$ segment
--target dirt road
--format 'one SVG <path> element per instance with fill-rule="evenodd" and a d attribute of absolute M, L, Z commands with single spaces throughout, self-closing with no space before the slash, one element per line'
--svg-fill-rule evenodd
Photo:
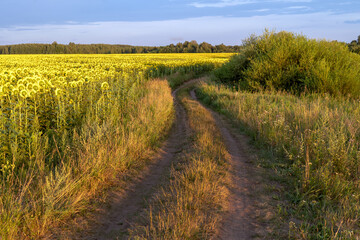
<path fill-rule="evenodd" d="M 137 178 L 122 191 L 118 192 L 114 192 L 110 194 L 110 201 L 106 208 L 102 209 L 99 213 L 96 222 L 90 230 L 78 238 L 81 239 L 91 239 L 95 240 L 116 239 L 126 238 L 127 231 L 135 217 L 139 214 L 146 205 L 147 199 L 150 199 L 155 190 L 160 184 L 169 171 L 172 162 L 182 154 L 182 150 L 188 147 L 187 142 L 191 133 L 191 130 L 188 124 L 186 112 L 184 108 L 176 98 L 176 94 L 179 90 L 192 84 L 198 80 L 192 80 L 173 91 L 172 95 L 174 99 L 174 104 L 176 115 L 174 125 L 166 141 L 158 152 L 151 160 L 149 165 L 141 172 Z"/>
<path fill-rule="evenodd" d="M 172 163 L 181 156 L 183 150 L 190 147 L 188 143 L 191 134 L 191 130 L 188 124 L 186 111 L 176 98 L 176 93 L 181 89 L 195 84 L 198 80 L 193 80 L 184 84 L 173 92 L 176 115 L 175 123 L 167 140 L 156 156 L 154 156 L 149 165 L 121 192 L 114 192 L 110 194 L 110 201 L 107 207 L 101 210 L 94 226 L 91 230 L 80 236 L 79 239 L 126 239 L 128 229 L 136 217 L 146 206 L 146 200 L 151 198 L 161 183 L 167 176 Z M 257 225 L 255 219 L 255 210 L 251 193 L 256 184 L 252 178 L 252 167 L 250 158 L 246 150 L 247 146 L 247 138 L 237 134 L 228 122 L 220 115 L 208 109 L 212 114 L 221 132 L 228 151 L 231 156 L 230 162 L 232 171 L 232 183 L 230 187 L 229 209 L 220 228 L 218 239 L 252 239 L 256 234 Z M 191 90 L 191 95 L 193 99 L 197 100 L 195 90 Z"/>
<path fill-rule="evenodd" d="M 249 153 L 248 138 L 237 133 L 237 132 L 225 117 L 207 108 L 211 113 L 215 120 L 217 126 L 220 130 L 228 151 L 230 153 L 231 159 L 229 159 L 231 167 L 232 184 L 230 186 L 230 195 L 228 212 L 222 225 L 218 238 L 226 240 L 251 239 L 256 236 L 256 229 L 258 226 L 255 219 L 256 215 L 255 200 L 251 193 L 252 193 L 257 184 L 253 176 L 254 171 L 251 159 L 253 158 Z M 194 88 L 191 92 L 191 97 L 196 100 L 197 100 Z"/>

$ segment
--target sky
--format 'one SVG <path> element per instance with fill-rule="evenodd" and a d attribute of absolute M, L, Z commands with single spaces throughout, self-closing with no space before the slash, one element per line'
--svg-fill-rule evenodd
<path fill-rule="evenodd" d="M 252 34 L 260 35 L 266 29 L 277 31 L 289 31 L 305 35 L 310 38 L 342 41 L 349 42 L 357 38 L 360 33 L 360 0 L 213 0 L 59 0 L 0 0 L 1 11 L 0 16 L 0 45 L 26 43 L 51 43 L 55 41 L 65 44 L 71 42 L 87 44 L 92 43 L 123 44 L 149 46 L 158 46 L 187 41 L 195 40 L 199 43 L 206 42 L 213 44 L 239 45 Z"/>

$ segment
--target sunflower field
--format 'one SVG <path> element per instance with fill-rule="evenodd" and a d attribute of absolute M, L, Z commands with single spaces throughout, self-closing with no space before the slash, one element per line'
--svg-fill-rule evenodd
<path fill-rule="evenodd" d="M 102 183 L 108 181 L 111 174 L 115 176 L 120 168 L 127 169 L 130 159 L 144 158 L 138 154 L 152 148 L 161 140 L 161 134 L 172 125 L 173 111 L 170 89 L 165 81 L 151 79 L 164 77 L 169 74 L 194 72 L 198 74 L 210 71 L 228 60 L 231 54 L 221 53 L 217 54 L 167 54 L 99 55 L 0 55 L 0 226 L 0 238 L 38 238 L 47 233 L 49 226 L 56 226 L 62 218 L 79 211 L 85 202 L 101 190 Z"/>

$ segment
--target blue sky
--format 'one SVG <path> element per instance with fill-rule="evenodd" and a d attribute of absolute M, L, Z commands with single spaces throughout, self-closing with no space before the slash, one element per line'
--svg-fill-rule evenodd
<path fill-rule="evenodd" d="M 1 0 L 0 29 L 0 44 L 33 43 L 50 43 L 54 41 L 61 43 L 98 43 L 123 44 L 155 46 L 193 40 L 200 42 L 205 41 L 214 44 L 241 44 L 242 40 L 253 34 L 261 34 L 265 28 L 278 31 L 285 30 L 303 34 L 311 38 L 344 41 L 349 42 L 360 35 L 360 0 L 211 0 L 131 0 L 127 1 L 117 0 Z"/>

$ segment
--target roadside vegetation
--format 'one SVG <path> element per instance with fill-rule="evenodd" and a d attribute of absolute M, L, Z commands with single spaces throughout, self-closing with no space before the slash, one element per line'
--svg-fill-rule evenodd
<path fill-rule="evenodd" d="M 227 60 L 226 55 L 209 55 L 194 56 L 154 55 L 133 56 L 115 55 L 110 56 L 98 55 L 50 55 L 0 56 L 0 63 L 0 208 L 0 239 L 36 239 L 62 233 L 64 226 L 74 227 L 75 217 L 89 213 L 95 201 L 106 197 L 105 190 L 117 184 L 118 178 L 135 172 L 142 167 L 161 143 L 172 125 L 174 114 L 171 92 L 167 82 L 150 79 L 171 74 L 186 74 L 190 72 L 197 74 L 211 70 L 219 63 Z"/>
<path fill-rule="evenodd" d="M 49 143 L 39 136 L 39 142 L 33 157 L 27 164 L 23 164 L 18 167 L 12 162 L 7 162 L 2 165 L 1 204 L 1 236 L 5 239 L 36 239 L 47 236 L 52 233 L 58 227 L 71 219 L 76 213 L 88 211 L 90 200 L 95 198 L 102 194 L 105 188 L 115 183 L 119 173 L 125 174 L 143 166 L 150 155 L 152 150 L 158 146 L 160 141 L 169 129 L 173 116 L 172 100 L 167 82 L 158 80 L 146 83 L 143 87 L 133 88 L 142 95 L 132 100 L 128 95 L 128 103 L 113 101 L 111 110 L 107 111 L 108 116 L 100 124 L 89 114 L 78 132 L 71 137 L 71 146 L 65 139 L 61 142 L 54 141 L 53 154 L 59 158 L 56 164 L 48 164 L 47 156 L 45 152 L 49 147 Z M 66 153 L 61 154 L 59 147 L 68 146 Z"/>
<path fill-rule="evenodd" d="M 188 148 L 184 150 L 183 156 L 173 165 L 170 175 L 170 182 L 162 188 L 150 202 L 150 206 L 138 225 L 134 226 L 130 231 L 130 239 L 209 239 L 217 234 L 219 224 L 226 209 L 228 191 L 225 185 L 229 181 L 228 162 L 229 155 L 222 140 L 221 135 L 210 112 L 203 107 L 196 101 L 191 99 L 189 95 L 189 89 L 184 89 L 178 94 L 181 104 L 183 104 L 187 112 L 190 126 L 193 136 Z"/>
<path fill-rule="evenodd" d="M 289 237 L 297 239 L 357 239 L 360 235 L 360 208 L 359 204 L 360 196 L 359 186 L 360 172 L 360 106 L 359 102 L 360 90 L 360 56 L 352 53 L 341 43 L 310 40 L 303 36 L 285 32 L 276 33 L 266 32 L 261 36 L 251 38 L 245 41 L 245 47 L 243 52 L 233 57 L 227 64 L 215 71 L 215 79 L 218 83 L 203 83 L 196 92 L 202 101 L 230 118 L 245 129 L 262 148 L 267 148 L 282 160 L 271 163 L 267 162 L 265 167 L 273 168 L 289 187 L 284 197 L 291 204 L 283 206 L 279 214 L 288 219 L 289 227 Z"/>
<path fill-rule="evenodd" d="M 243 49 L 241 53 L 236 55 L 225 65 L 214 72 L 216 80 L 226 84 L 231 84 L 242 90 L 251 91 L 267 90 L 284 91 L 290 92 L 298 95 L 304 93 L 326 93 L 332 96 L 343 96 L 360 97 L 360 55 L 350 52 L 345 43 L 321 41 L 306 38 L 305 36 L 287 32 L 266 32 L 260 36 L 253 36 L 245 40 Z"/>

